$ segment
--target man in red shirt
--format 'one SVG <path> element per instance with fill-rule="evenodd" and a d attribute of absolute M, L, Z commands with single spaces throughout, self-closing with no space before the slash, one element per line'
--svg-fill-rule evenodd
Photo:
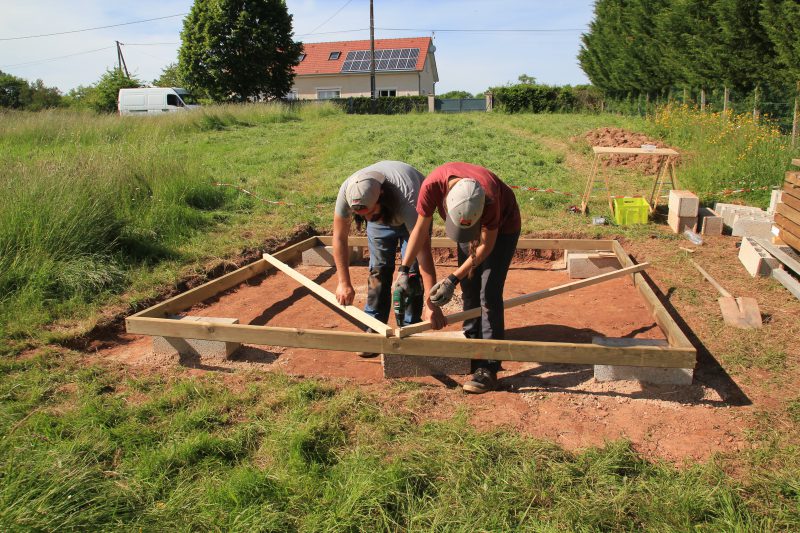
<path fill-rule="evenodd" d="M 488 169 L 476 165 L 455 162 L 443 165 L 433 170 L 425 179 L 420 190 L 417 205 L 418 220 L 410 237 L 395 285 L 403 289 L 408 282 L 408 272 L 418 253 L 431 250 L 430 230 L 434 212 L 438 210 L 444 220 L 447 235 L 458 243 L 458 268 L 444 279 L 436 284 L 435 266 L 420 265 L 420 271 L 427 296 L 423 310 L 423 320 L 429 320 L 436 330 L 447 325 L 441 309 L 452 297 L 456 284 L 461 283 L 464 310 L 482 307 L 482 316 L 464 322 L 464 333 L 467 338 L 480 339 L 504 339 L 503 288 L 521 230 L 520 212 L 513 191 Z M 492 360 L 474 360 L 474 375 L 462 386 L 467 393 L 482 393 L 495 389 L 500 362 Z"/>

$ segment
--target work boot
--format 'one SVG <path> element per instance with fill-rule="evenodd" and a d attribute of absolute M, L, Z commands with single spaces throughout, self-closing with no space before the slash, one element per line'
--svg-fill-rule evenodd
<path fill-rule="evenodd" d="M 463 390 L 468 393 L 480 394 L 497 389 L 497 379 L 496 372 L 490 369 L 483 367 L 476 370 L 469 380 L 463 384 Z"/>
<path fill-rule="evenodd" d="M 362 358 L 373 358 L 379 355 L 379 353 L 365 352 L 361 351 L 363 352 L 356 352 L 356 355 Z"/>

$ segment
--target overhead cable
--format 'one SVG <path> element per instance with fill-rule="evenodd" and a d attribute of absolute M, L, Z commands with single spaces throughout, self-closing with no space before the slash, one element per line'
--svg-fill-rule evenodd
<path fill-rule="evenodd" d="M 37 60 L 21 63 L 8 65 L 4 65 L 0 66 L 0 68 L 10 68 L 26 66 L 38 64 L 57 60 L 96 52 L 115 48 L 115 46 L 108 46 L 106 47 L 70 54 Z"/>
<path fill-rule="evenodd" d="M 178 13 L 178 14 L 127 22 L 109 25 L 73 30 L 43 34 L 32 35 L 0 38 L 0 41 L 6 41 L 28 39 L 54 36 L 77 33 L 102 29 L 111 28 L 148 22 L 167 19 L 186 15 L 189 13 Z"/>

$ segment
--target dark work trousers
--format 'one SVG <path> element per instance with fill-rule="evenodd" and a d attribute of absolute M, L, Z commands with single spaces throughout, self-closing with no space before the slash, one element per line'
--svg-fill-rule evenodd
<path fill-rule="evenodd" d="M 508 270 L 515 252 L 520 232 L 511 234 L 498 234 L 494 248 L 487 258 L 474 270 L 472 278 L 466 277 L 460 281 L 464 310 L 481 307 L 482 312 L 480 317 L 464 321 L 464 333 L 467 338 L 476 339 L 505 339 L 503 292 Z M 500 362 L 493 360 L 473 360 L 473 370 L 483 367 L 496 372 L 500 369 Z M 469 243 L 461 243 L 458 247 L 458 262 L 460 266 L 469 256 Z"/>
<path fill-rule="evenodd" d="M 370 256 L 369 263 L 370 274 L 368 281 L 368 292 L 364 312 L 387 324 L 392 303 L 391 289 L 395 267 L 397 249 L 400 244 L 401 258 L 404 254 L 409 238 L 409 232 L 405 226 L 392 226 L 374 222 L 367 222 L 368 247 Z M 420 286 L 420 296 L 410 302 L 405 311 L 404 321 L 405 325 L 421 322 L 422 304 L 422 290 Z M 418 264 L 416 260 L 409 272 L 417 274 L 415 283 L 421 283 Z"/>

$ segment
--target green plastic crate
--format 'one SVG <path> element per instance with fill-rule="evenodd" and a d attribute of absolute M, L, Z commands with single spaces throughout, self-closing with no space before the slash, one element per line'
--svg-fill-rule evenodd
<path fill-rule="evenodd" d="M 622 225 L 645 224 L 648 222 L 649 210 L 649 206 L 647 202 L 644 198 L 639 198 L 626 197 L 622 198 L 617 198 L 613 199 L 614 213 L 614 219 L 617 225 Z"/>

